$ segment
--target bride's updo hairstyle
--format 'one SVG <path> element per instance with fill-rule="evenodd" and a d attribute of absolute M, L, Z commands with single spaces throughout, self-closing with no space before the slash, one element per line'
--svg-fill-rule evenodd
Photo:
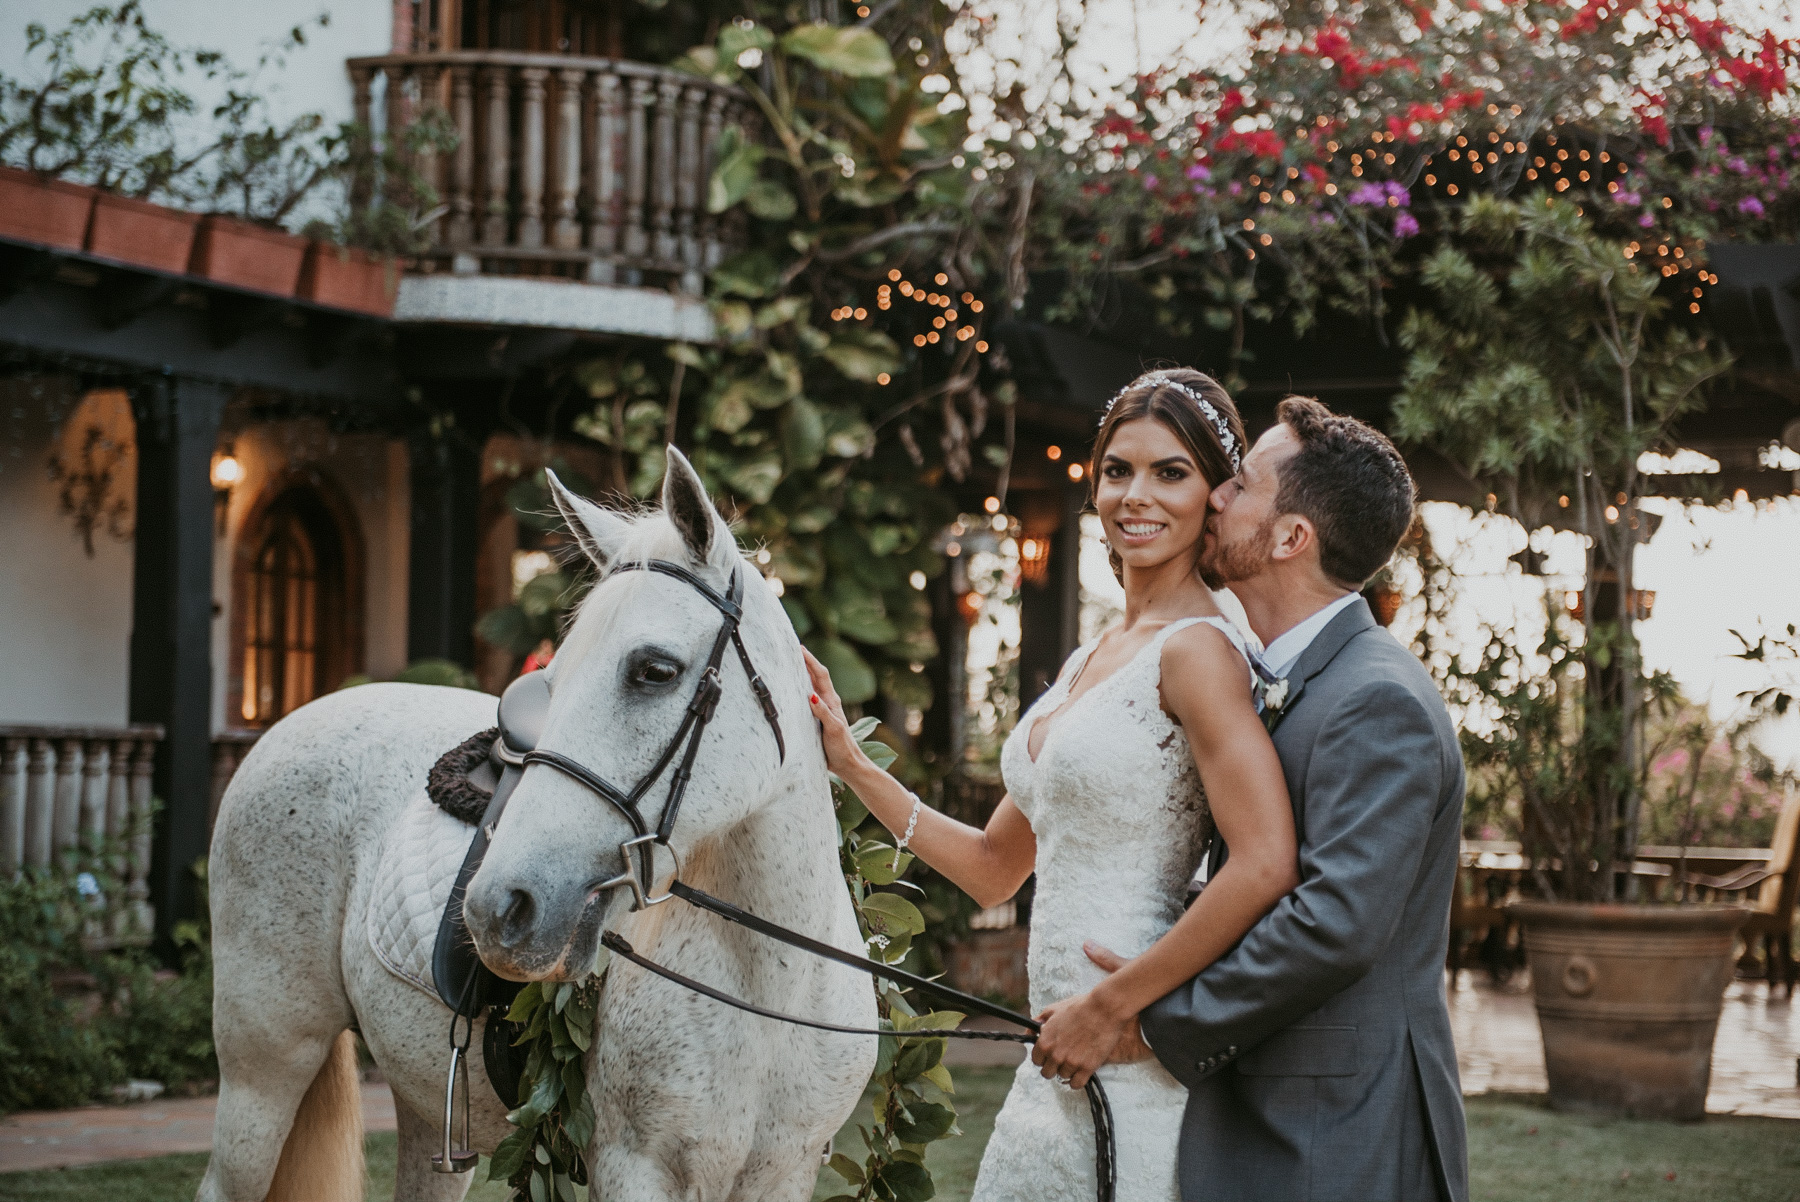
<path fill-rule="evenodd" d="M 1139 376 L 1113 398 L 1102 417 L 1089 467 L 1090 507 L 1094 501 L 1102 465 L 1112 438 L 1121 424 L 1143 418 L 1155 418 L 1171 430 L 1193 458 L 1211 488 L 1216 489 L 1237 474 L 1247 443 L 1242 420 L 1234 403 L 1217 380 L 1188 367 L 1152 371 Z M 1122 577 L 1122 561 L 1109 546 L 1109 556 L 1115 576 Z"/>

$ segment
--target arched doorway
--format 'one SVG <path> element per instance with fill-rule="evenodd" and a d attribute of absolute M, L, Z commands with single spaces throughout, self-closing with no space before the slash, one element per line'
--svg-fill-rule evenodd
<path fill-rule="evenodd" d="M 233 719 L 251 727 L 264 727 L 339 685 L 360 668 L 360 558 L 352 519 L 309 482 L 292 482 L 271 488 L 268 502 L 250 515 L 239 540 L 234 575 Z"/>

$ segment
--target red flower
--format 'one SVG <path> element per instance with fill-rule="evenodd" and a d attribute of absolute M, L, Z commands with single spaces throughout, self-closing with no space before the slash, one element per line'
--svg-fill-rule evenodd
<path fill-rule="evenodd" d="M 1284 141 L 1270 130 L 1251 130 L 1244 133 L 1229 131 L 1218 141 L 1217 148 L 1220 152 L 1244 150 L 1261 159 L 1279 159 L 1285 149 Z"/>

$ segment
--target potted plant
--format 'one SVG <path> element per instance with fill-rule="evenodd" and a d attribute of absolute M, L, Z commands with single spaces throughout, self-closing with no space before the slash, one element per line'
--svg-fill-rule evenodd
<path fill-rule="evenodd" d="M 1531 881 L 1542 899 L 1517 903 L 1542 1031 L 1553 1106 L 1678 1120 L 1703 1117 L 1714 1030 L 1732 968 L 1733 935 L 1746 914 L 1736 907 L 1644 904 L 1643 881 L 1632 873 L 1643 820 L 1646 715 L 1673 686 L 1645 672 L 1633 631 L 1643 605 L 1634 583 L 1635 550 L 1659 520 L 1638 504 L 1648 490 L 1639 457 L 1673 449 L 1676 423 L 1700 404 L 1702 389 L 1728 362 L 1658 294 L 1669 268 L 1637 259 L 1643 242 L 1608 226 L 1609 216 L 1552 198 L 1532 205 L 1480 197 L 1461 216 L 1461 241 L 1437 251 L 1422 276 L 1439 308 L 1411 313 L 1400 335 L 1411 355 L 1396 413 L 1403 438 L 1431 445 L 1463 470 L 1476 490 L 1531 531 L 1549 525 L 1580 533 L 1591 550 L 1579 607 L 1547 598 L 1545 632 L 1535 647 L 1521 647 L 1518 631 L 1494 637 L 1474 671 L 1451 670 L 1453 688 L 1481 719 L 1463 728 L 1474 791 L 1502 789 L 1516 797 Z M 1649 234 L 1681 257 L 1704 256 L 1704 242 L 1686 223 Z"/>
<path fill-rule="evenodd" d="M 78 251 L 83 248 L 95 197 L 94 189 L 60 180 L 41 178 L 33 173 L 0 166 L 0 237 L 61 249 Z"/>

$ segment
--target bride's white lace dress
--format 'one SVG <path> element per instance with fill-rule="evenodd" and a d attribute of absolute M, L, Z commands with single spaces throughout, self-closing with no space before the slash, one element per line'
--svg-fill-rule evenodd
<path fill-rule="evenodd" d="M 1202 621 L 1217 627 L 1242 650 L 1243 636 L 1223 619 L 1198 618 L 1169 623 L 1122 669 L 1062 706 L 1095 644 L 1077 649 L 1057 682 L 1021 718 L 1002 750 L 1001 767 L 1007 789 L 1032 826 L 1038 844 L 1028 960 L 1031 1010 L 1088 990 L 1103 977 L 1081 949 L 1091 939 L 1127 957 L 1142 953 L 1180 917 L 1186 891 L 1212 835 L 1212 820 L 1187 739 L 1162 707 L 1159 689 L 1162 645 L 1176 630 Z M 1095 1144 L 1086 1095 L 1044 1077 L 1028 1057 L 1019 1069 L 984 1154 L 972 1202 L 1090 1202 L 1096 1195 Z M 1178 1202 L 1177 1149 L 1186 1091 L 1160 1064 L 1153 1059 L 1099 1069 L 1114 1114 L 1118 1202 Z M 1050 716 L 1034 763 L 1029 753 L 1032 725 Z"/>

